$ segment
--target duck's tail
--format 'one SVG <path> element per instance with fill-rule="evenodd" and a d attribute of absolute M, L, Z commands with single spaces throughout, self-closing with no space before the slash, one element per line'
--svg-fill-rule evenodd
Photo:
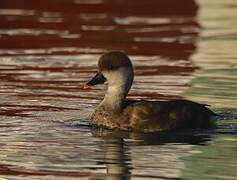
<path fill-rule="evenodd" d="M 210 121 L 215 123 L 216 122 L 220 119 L 221 116 L 217 114 L 215 114 L 210 117 Z"/>
<path fill-rule="evenodd" d="M 211 113 L 210 117 L 210 121 L 214 123 L 222 117 L 222 115 L 216 113 L 209 109 L 210 114 Z M 210 107 L 212 105 L 206 104 L 200 104 L 204 106 L 204 107 L 208 107 L 206 106 Z"/>

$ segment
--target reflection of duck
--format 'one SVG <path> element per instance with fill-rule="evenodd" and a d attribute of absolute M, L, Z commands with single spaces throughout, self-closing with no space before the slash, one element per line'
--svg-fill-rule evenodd
<path fill-rule="evenodd" d="M 108 88 L 103 100 L 96 109 L 92 116 L 92 124 L 98 126 L 102 126 L 110 128 L 116 128 L 126 130 L 145 132 L 166 131 L 175 129 L 186 128 L 207 128 L 213 125 L 213 118 L 216 115 L 211 110 L 205 107 L 205 105 L 186 100 L 157 101 L 131 100 L 127 100 L 126 97 L 132 85 L 134 75 L 132 63 L 127 55 L 122 52 L 116 51 L 105 53 L 99 60 L 98 65 L 99 70 L 95 77 L 94 77 L 86 84 L 84 88 L 98 84 L 102 84 L 107 81 L 108 83 Z"/>
<path fill-rule="evenodd" d="M 104 158 L 101 162 L 105 164 L 106 168 L 106 173 L 103 179 L 107 180 L 127 180 L 141 175 L 141 177 L 152 177 L 155 179 L 180 179 L 181 170 L 183 169 L 183 162 L 179 157 L 187 157 L 193 153 L 197 153 L 197 151 L 193 152 L 191 144 L 198 145 L 205 145 L 211 138 L 208 134 L 208 132 L 198 131 L 193 132 L 189 131 L 176 132 L 172 133 L 139 133 L 124 131 L 115 131 L 103 128 L 95 128 L 92 132 L 94 137 L 100 138 L 103 140 L 98 141 L 104 154 Z M 170 168 L 170 164 L 172 164 L 172 168 Z"/>
<path fill-rule="evenodd" d="M 104 150 L 104 162 L 106 165 L 106 174 L 104 179 L 107 180 L 126 180 L 130 179 L 130 171 L 129 162 L 131 161 L 129 156 L 129 152 L 127 152 L 127 149 L 123 146 L 125 146 L 124 141 L 122 138 L 115 138 L 111 137 L 109 138 L 104 138 L 103 144 Z"/>

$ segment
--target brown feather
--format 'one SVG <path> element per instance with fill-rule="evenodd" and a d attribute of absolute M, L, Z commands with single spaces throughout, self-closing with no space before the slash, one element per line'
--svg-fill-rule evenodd
<path fill-rule="evenodd" d="M 98 65 L 99 71 L 108 70 L 106 71 L 115 70 L 121 67 L 132 67 L 132 66 L 131 62 L 129 58 L 126 54 L 119 51 L 111 51 L 101 56 L 98 62 Z"/>

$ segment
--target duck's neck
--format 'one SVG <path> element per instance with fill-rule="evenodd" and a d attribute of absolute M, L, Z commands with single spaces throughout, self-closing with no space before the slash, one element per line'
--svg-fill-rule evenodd
<path fill-rule="evenodd" d="M 129 89 L 126 88 L 125 85 L 114 85 L 110 86 L 109 84 L 107 91 L 103 100 L 100 104 L 100 106 L 105 108 L 105 109 L 109 111 L 113 111 L 117 112 L 121 111 L 123 106 L 123 102 L 125 101 L 127 93 L 128 93 Z"/>
<path fill-rule="evenodd" d="M 124 68 L 120 68 L 120 69 L 114 72 L 105 74 L 108 82 L 108 87 L 107 91 L 103 100 L 100 104 L 99 107 L 101 107 L 105 110 L 111 112 L 121 112 L 123 109 L 124 102 L 129 91 L 132 85 L 133 81 L 134 74 L 133 73 L 133 69 Z"/>

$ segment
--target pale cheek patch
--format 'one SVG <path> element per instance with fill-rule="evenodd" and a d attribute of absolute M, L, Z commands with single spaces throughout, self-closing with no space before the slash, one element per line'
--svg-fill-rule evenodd
<path fill-rule="evenodd" d="M 118 70 L 112 71 L 103 72 L 103 74 L 106 78 L 109 84 L 117 84 L 119 86 L 120 84 L 124 84 L 126 82 L 126 78 L 127 79 L 129 74 L 130 74 L 128 69 L 124 68 L 119 68 Z"/>

